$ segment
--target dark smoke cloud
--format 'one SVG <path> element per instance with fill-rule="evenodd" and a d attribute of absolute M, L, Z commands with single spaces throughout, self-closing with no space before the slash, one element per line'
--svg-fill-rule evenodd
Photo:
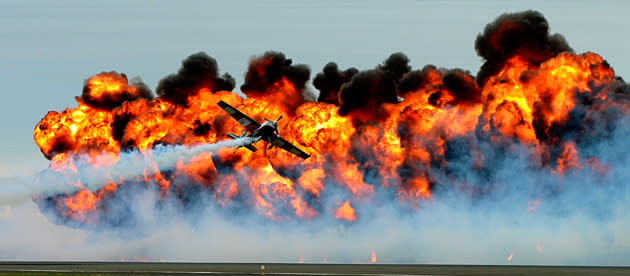
<path fill-rule="evenodd" d="M 374 69 L 360 72 L 353 76 L 350 82 L 343 85 L 339 98 L 340 103 L 339 114 L 343 116 L 347 115 L 352 110 L 362 109 L 366 113 L 372 113 L 380 103 L 388 102 L 397 104 L 400 100 L 397 93 L 397 86 L 403 76 L 411 70 L 408 57 L 404 54 L 399 52 L 390 55 L 383 63 Z"/>
<path fill-rule="evenodd" d="M 563 36 L 559 34 L 550 35 L 548 22 L 540 12 L 531 10 L 521 12 L 501 14 L 495 21 L 485 26 L 483 33 L 477 36 L 475 43 L 475 48 L 479 56 L 486 60 L 481 67 L 477 77 L 477 82 L 481 87 L 486 82 L 488 78 L 498 72 L 509 58 L 513 56 L 518 55 L 526 59 L 531 63 L 537 65 L 555 56 L 559 53 L 565 51 L 572 52 L 571 48 Z"/>
<path fill-rule="evenodd" d="M 354 76 L 351 81 L 343 86 L 339 96 L 340 103 L 339 114 L 345 117 L 351 111 L 360 109 L 368 113 L 373 112 L 381 103 L 388 102 L 394 103 L 398 102 L 398 97 L 396 92 L 395 79 L 389 74 L 381 70 L 375 69 L 371 70 L 363 71 Z"/>
<path fill-rule="evenodd" d="M 92 91 L 94 87 L 90 86 L 89 80 L 85 82 L 81 96 L 77 100 L 85 103 L 95 108 L 98 108 L 110 110 L 115 107 L 120 106 L 123 102 L 135 100 L 139 98 L 149 99 L 149 100 L 153 99 L 153 94 L 146 84 L 144 84 L 140 78 L 133 78 L 131 84 L 131 85 L 120 89 L 116 89 L 116 91 L 111 93 L 95 93 Z M 98 78 L 112 78 L 121 83 L 127 85 L 129 82 L 126 74 L 122 73 L 120 74 L 114 71 L 109 72 L 103 72 L 92 77 L 89 79 Z"/>
<path fill-rule="evenodd" d="M 405 54 L 401 52 L 397 52 L 390 55 L 387 60 L 386 60 L 380 65 L 376 69 L 384 71 L 392 75 L 395 80 L 397 81 L 403 77 L 407 73 L 411 70 L 411 66 L 409 64 L 409 58 Z"/>
<path fill-rule="evenodd" d="M 183 61 L 182 65 L 177 74 L 172 74 L 162 79 L 158 85 L 156 91 L 159 96 L 164 99 L 180 105 L 187 105 L 187 101 L 188 97 L 195 94 L 199 89 L 206 88 L 212 91 L 217 91 L 226 90 L 231 91 L 235 85 L 235 81 L 227 72 L 219 77 L 219 71 L 216 60 L 203 52 L 199 52 L 190 56 Z"/>
<path fill-rule="evenodd" d="M 468 71 L 456 68 L 448 70 L 443 68 L 437 68 L 433 65 L 427 65 L 421 70 L 415 70 L 408 73 L 400 80 L 398 87 L 399 92 L 403 98 L 405 94 L 422 90 L 426 88 L 430 85 L 438 90 L 432 93 L 429 97 L 429 104 L 440 107 L 444 104 L 464 104 L 477 103 L 481 102 L 481 88 L 476 84 L 474 76 Z M 446 98 L 447 94 L 451 95 L 454 99 Z M 431 91 L 435 89 L 430 89 L 426 91 Z"/>
<path fill-rule="evenodd" d="M 422 70 L 415 70 L 408 73 L 400 80 L 398 87 L 399 93 L 403 95 L 410 92 L 414 92 L 424 88 L 428 84 L 435 82 L 442 78 L 443 73 L 444 74 L 443 70 L 439 70 L 433 65 L 425 65 Z"/>
<path fill-rule="evenodd" d="M 451 69 L 443 76 L 442 81 L 445 87 L 451 92 L 455 99 L 455 103 L 481 103 L 481 89 L 477 85 L 475 81 L 475 77 L 471 75 L 469 71 L 465 71 L 461 69 Z"/>
<path fill-rule="evenodd" d="M 352 67 L 340 72 L 337 65 L 335 62 L 330 62 L 325 65 L 321 72 L 316 75 L 313 81 L 313 86 L 319 90 L 318 102 L 322 102 L 339 105 L 338 95 L 342 85 L 350 81 L 353 76 L 358 73 L 358 69 Z"/>
<path fill-rule="evenodd" d="M 300 64 L 292 65 L 292 59 L 287 59 L 282 52 L 268 51 L 261 56 L 255 57 L 250 61 L 247 73 L 245 75 L 245 81 L 240 90 L 247 95 L 264 92 L 272 85 L 283 77 L 285 77 L 298 89 L 304 89 L 307 81 L 310 79 L 310 68 L 306 65 Z"/>

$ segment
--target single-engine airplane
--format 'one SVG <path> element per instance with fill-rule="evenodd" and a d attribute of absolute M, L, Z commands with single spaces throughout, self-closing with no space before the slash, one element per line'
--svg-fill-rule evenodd
<path fill-rule="evenodd" d="M 251 137 L 256 139 L 248 144 L 239 147 L 244 147 L 254 152 L 258 149 L 252 145 L 261 140 L 263 140 L 269 143 L 269 150 L 275 146 L 276 146 L 285 150 L 301 158 L 306 159 L 311 156 L 286 140 L 279 136 L 278 129 L 278 122 L 283 116 L 281 115 L 277 120 L 273 121 L 263 118 L 266 121 L 261 124 L 246 115 L 222 100 L 216 103 L 225 111 L 242 125 L 245 129 L 240 136 L 230 133 L 227 134 L 230 138 L 235 139 L 245 137 Z"/>

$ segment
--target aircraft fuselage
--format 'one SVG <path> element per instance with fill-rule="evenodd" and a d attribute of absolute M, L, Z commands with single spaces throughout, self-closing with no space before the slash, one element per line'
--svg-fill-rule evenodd
<path fill-rule="evenodd" d="M 226 133 L 230 138 L 235 139 L 246 137 L 255 138 L 250 142 L 243 145 L 236 146 L 236 148 L 244 147 L 255 153 L 258 150 L 252 144 L 260 140 L 265 140 L 269 145 L 269 149 L 271 149 L 275 146 L 280 148 L 301 158 L 306 159 L 310 157 L 310 155 L 283 138 L 279 136 L 278 125 L 278 121 L 284 116 L 280 116 L 274 121 L 264 118 L 262 118 L 266 121 L 261 124 L 238 110 L 227 103 L 221 100 L 217 104 L 241 125 L 246 129 L 238 136 L 232 133 Z"/>
<path fill-rule="evenodd" d="M 275 134 L 277 133 L 277 129 L 270 123 L 269 122 L 265 122 L 257 129 L 253 132 L 248 135 L 248 137 L 261 137 L 261 139 L 270 142 L 279 135 Z"/>

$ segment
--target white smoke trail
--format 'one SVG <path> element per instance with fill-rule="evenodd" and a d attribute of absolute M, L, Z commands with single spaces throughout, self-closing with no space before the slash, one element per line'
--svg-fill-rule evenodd
<path fill-rule="evenodd" d="M 216 143 L 187 146 L 180 145 L 174 146 L 156 146 L 151 152 L 143 153 L 137 151 L 125 152 L 120 152 L 118 162 L 106 167 L 95 167 L 88 162 L 89 156 L 77 156 L 72 160 L 77 169 L 82 186 L 91 191 L 95 191 L 109 184 L 108 180 L 113 179 L 119 181 L 127 180 L 143 174 L 147 170 L 153 167 L 155 163 L 160 170 L 166 170 L 173 169 L 176 164 L 181 161 L 187 163 L 194 157 L 204 152 L 209 153 L 215 152 L 222 148 L 229 147 L 236 148 L 254 142 L 257 138 L 244 137 L 231 140 L 220 141 Z M 0 206 L 15 206 L 30 200 L 34 196 L 46 196 L 63 193 L 68 195 L 82 188 L 71 183 L 51 169 L 47 169 L 34 177 L 15 177 L 0 179 L 0 186 L 4 190 L 0 195 Z"/>
<path fill-rule="evenodd" d="M 103 182 L 104 173 L 109 173 L 111 179 L 120 180 L 126 180 L 143 174 L 144 171 L 153 168 L 149 165 L 155 163 L 158 170 L 168 170 L 173 169 L 178 162 L 188 163 L 194 157 L 204 152 L 208 153 L 215 152 L 222 148 L 227 147 L 236 148 L 256 141 L 256 138 L 246 137 L 230 140 L 226 140 L 211 144 L 205 144 L 194 146 L 176 145 L 178 146 L 157 146 L 148 154 L 144 154 L 136 151 L 126 154 L 121 154 L 119 161 L 107 168 L 107 172 L 95 168 L 84 159 L 76 165 L 82 180 L 82 184 L 91 191 L 96 191 L 109 183 Z M 158 171 L 147 171 L 150 173 L 155 173 Z"/>

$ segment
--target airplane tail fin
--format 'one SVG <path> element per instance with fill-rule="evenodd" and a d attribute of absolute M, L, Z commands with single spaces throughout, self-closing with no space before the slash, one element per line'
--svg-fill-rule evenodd
<path fill-rule="evenodd" d="M 246 136 L 247 132 L 247 130 L 244 130 L 240 136 L 236 136 L 236 135 L 232 133 L 229 133 L 226 135 L 233 139 L 242 138 Z"/>

